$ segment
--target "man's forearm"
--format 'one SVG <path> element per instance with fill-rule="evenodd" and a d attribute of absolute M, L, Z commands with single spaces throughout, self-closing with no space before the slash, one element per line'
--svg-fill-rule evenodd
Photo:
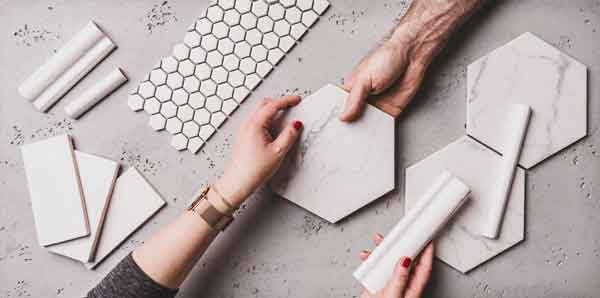
<path fill-rule="evenodd" d="M 414 0 L 409 9 L 403 17 L 390 38 L 392 42 L 404 43 L 406 42 L 410 43 L 413 52 L 411 56 L 420 58 L 430 62 L 444 46 L 450 35 L 476 11 L 481 7 L 485 0 Z"/>

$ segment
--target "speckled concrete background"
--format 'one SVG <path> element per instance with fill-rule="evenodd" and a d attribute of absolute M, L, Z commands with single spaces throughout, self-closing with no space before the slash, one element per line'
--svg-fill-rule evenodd
<path fill-rule="evenodd" d="M 0 0 L 0 140 L 0 297 L 80 297 L 129 251 L 154 231 L 181 211 L 198 186 L 219 174 L 229 153 L 234 129 L 259 97 L 292 93 L 305 95 L 329 82 L 338 82 L 352 67 L 393 25 L 410 1 L 398 0 L 332 0 L 332 7 L 314 28 L 223 127 L 199 154 L 178 153 L 169 146 L 169 135 L 151 132 L 145 115 L 132 113 L 126 106 L 126 94 L 160 57 L 164 56 L 175 42 L 182 40 L 185 29 L 207 5 L 207 1 L 176 0 L 162 1 L 32 1 Z M 526 31 L 532 31 L 589 66 L 589 136 L 536 167 L 527 174 L 527 224 L 526 241 L 464 276 L 440 262 L 436 262 L 428 297 L 600 297 L 600 184 L 600 86 L 597 75 L 600 71 L 600 0 L 558 1 L 514 1 L 492 4 L 461 31 L 437 61 L 415 101 L 398 122 L 397 147 L 397 165 L 399 172 L 464 134 L 465 108 L 465 68 L 470 62 Z M 397 190 L 336 225 L 331 225 L 285 201 L 261 191 L 244 208 L 236 223 L 221 236 L 184 285 L 179 297 L 351 297 L 359 293 L 359 287 L 350 274 L 358 264 L 357 253 L 370 245 L 370 236 L 376 231 L 386 232 L 402 215 L 402 178 L 399 174 Z M 73 134 L 78 149 L 108 157 L 138 168 L 157 187 L 169 204 L 95 271 L 88 271 L 73 261 L 49 253 L 37 245 L 22 163 L 17 146 L 64 132 Z M 18 84 L 90 19 L 96 20 L 120 47 L 47 114 L 36 112 L 16 91 Z M 122 66 L 130 76 L 131 82 L 78 121 L 67 120 L 62 110 L 64 105 L 116 65 Z"/>

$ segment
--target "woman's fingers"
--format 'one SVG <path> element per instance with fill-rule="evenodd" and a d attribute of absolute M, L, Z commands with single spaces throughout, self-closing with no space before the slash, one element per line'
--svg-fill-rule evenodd
<path fill-rule="evenodd" d="M 377 233 L 373 236 L 373 241 L 377 247 L 381 242 L 382 242 L 384 238 L 381 234 Z M 371 253 L 371 252 L 367 250 L 364 250 L 359 253 L 359 258 L 363 261 L 364 261 L 368 258 Z"/>
<path fill-rule="evenodd" d="M 429 280 L 432 269 L 434 254 L 434 247 L 433 243 L 430 243 L 421 254 L 414 269 L 413 275 L 411 279 L 410 284 L 406 292 L 406 298 L 417 298 L 422 297 L 423 292 Z"/>
<path fill-rule="evenodd" d="M 367 260 L 367 259 L 371 253 L 371 252 L 367 250 L 364 250 L 359 253 L 359 258 L 363 261 Z"/>
<path fill-rule="evenodd" d="M 373 238 L 373 240 L 376 246 L 377 246 L 382 242 L 384 238 L 382 234 L 376 233 Z"/>
<path fill-rule="evenodd" d="M 284 155 L 287 153 L 299 137 L 301 130 L 303 126 L 302 122 L 298 120 L 295 120 L 290 123 L 286 125 L 284 129 L 280 132 L 276 139 L 272 142 L 271 146 L 274 146 L 276 153 Z"/>
<path fill-rule="evenodd" d="M 271 120 L 280 110 L 288 108 L 297 104 L 300 102 L 300 97 L 291 95 L 289 96 L 285 96 L 277 100 L 269 100 L 265 99 L 265 103 L 259 104 L 259 108 L 257 112 L 257 119 L 262 126 L 268 126 Z"/>
<path fill-rule="evenodd" d="M 410 265 L 412 260 L 408 257 L 403 257 L 396 263 L 393 274 L 391 278 L 386 285 L 386 289 L 392 294 L 391 297 L 401 297 L 405 289 L 408 282 Z"/>

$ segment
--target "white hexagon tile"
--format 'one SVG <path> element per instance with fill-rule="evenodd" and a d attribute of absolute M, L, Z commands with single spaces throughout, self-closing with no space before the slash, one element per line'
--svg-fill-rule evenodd
<path fill-rule="evenodd" d="M 587 134 L 587 67 L 531 33 L 525 33 L 508 43 L 474 62 L 468 66 L 467 95 L 467 134 L 500 152 L 503 147 L 503 132 L 506 115 L 506 109 L 510 103 L 520 103 L 531 106 L 533 112 L 519 162 L 524 168 L 530 168 L 583 137 Z"/>
<path fill-rule="evenodd" d="M 489 175 L 490 169 L 498 168 L 501 163 L 501 156 L 474 140 L 468 136 L 464 136 L 423 160 L 406 169 L 405 182 L 405 207 L 408 211 L 429 187 L 432 179 L 436 177 L 445 170 L 449 171 L 469 186 L 471 190 L 469 199 L 452 220 L 438 235 L 436 239 L 436 255 L 439 259 L 461 272 L 465 273 L 509 248 L 520 242 L 524 239 L 525 187 L 525 170 L 518 168 L 516 172 L 499 236 L 497 239 L 489 239 L 481 236 L 481 229 L 486 221 L 488 212 L 493 204 L 496 181 Z"/>
<path fill-rule="evenodd" d="M 187 149 L 195 154 L 203 145 L 267 75 L 327 9 L 330 3 L 326 0 L 219 0 L 212 3 L 188 30 L 182 43 L 175 45 L 171 55 L 162 59 L 131 94 L 128 99 L 128 105 L 134 111 L 144 111 L 150 115 L 149 126 L 156 131 L 166 130 L 173 135 L 171 145 L 178 150 Z"/>
<path fill-rule="evenodd" d="M 304 126 L 298 143 L 287 156 L 278 172 L 274 176 L 270 184 L 273 191 L 285 198 L 328 221 L 334 223 L 395 188 L 395 131 L 394 118 L 378 109 L 368 105 L 360 120 L 349 124 L 338 120 L 339 115 L 343 110 L 348 93 L 335 85 L 327 85 L 303 100 L 286 115 L 283 120 L 302 119 Z"/>

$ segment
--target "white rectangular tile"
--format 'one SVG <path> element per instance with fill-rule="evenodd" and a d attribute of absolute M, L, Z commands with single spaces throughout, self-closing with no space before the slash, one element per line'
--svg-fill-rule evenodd
<path fill-rule="evenodd" d="M 119 165 L 117 162 L 79 151 L 75 151 L 78 166 L 85 199 L 91 232 L 89 236 L 49 246 L 48 249 L 55 253 L 66 256 L 84 263 L 92 261 L 102 228 L 106 212 L 108 208 L 114 185 L 118 173 Z"/>
<path fill-rule="evenodd" d="M 94 262 L 86 264 L 89 269 L 93 269 L 101 262 L 131 234 L 136 230 L 163 206 L 165 202 L 158 193 L 135 168 L 131 167 L 117 178 L 114 188 L 111 200 L 105 219 L 104 224 L 97 248 L 96 255 Z"/>
<path fill-rule="evenodd" d="M 65 134 L 34 143 L 22 146 L 21 150 L 28 183 L 33 214 L 39 243 L 43 246 L 62 242 L 89 235 L 90 231 L 80 179 L 71 141 L 69 136 Z"/>

